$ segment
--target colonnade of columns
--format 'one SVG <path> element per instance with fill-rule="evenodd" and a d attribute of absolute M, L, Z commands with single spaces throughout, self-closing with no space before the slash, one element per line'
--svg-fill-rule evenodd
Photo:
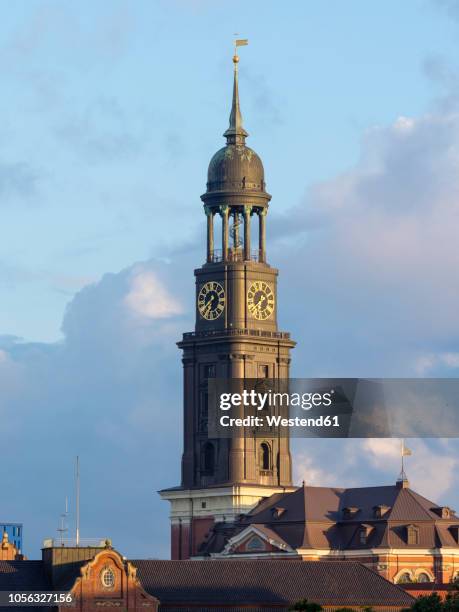
<path fill-rule="evenodd" d="M 264 263 L 266 260 L 266 224 L 265 220 L 267 208 L 257 208 L 247 205 L 237 208 L 232 208 L 228 205 L 221 205 L 217 209 L 205 206 L 205 211 L 207 218 L 207 262 L 212 262 L 216 261 L 215 252 L 214 227 L 214 216 L 218 213 L 222 219 L 222 238 L 221 242 L 222 246 L 221 261 L 229 261 L 234 255 L 234 251 L 240 249 L 238 228 L 239 226 L 239 215 L 242 213 L 244 227 L 243 254 L 244 260 L 251 260 L 251 216 L 254 214 L 258 215 L 258 221 L 259 225 L 258 232 L 259 238 L 258 261 Z M 229 216 L 234 215 L 235 222 L 233 225 L 233 248 L 230 250 L 229 241 Z"/>

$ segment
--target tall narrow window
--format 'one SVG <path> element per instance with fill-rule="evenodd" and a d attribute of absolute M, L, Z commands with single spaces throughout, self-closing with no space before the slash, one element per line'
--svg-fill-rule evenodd
<path fill-rule="evenodd" d="M 204 445 L 203 454 L 203 468 L 205 473 L 211 475 L 214 473 L 215 461 L 215 450 L 213 444 L 208 442 Z"/>
<path fill-rule="evenodd" d="M 263 442 L 260 447 L 261 461 L 261 469 L 264 470 L 269 470 L 271 469 L 270 460 L 270 449 L 268 444 L 264 442 Z"/>
<path fill-rule="evenodd" d="M 203 367 L 203 378 L 206 380 L 210 378 L 215 378 L 216 374 L 215 364 L 204 364 Z"/>
<path fill-rule="evenodd" d="M 411 525 L 407 527 L 407 544 L 410 545 L 418 545 L 419 543 L 419 530 L 416 526 Z"/>
<path fill-rule="evenodd" d="M 202 432 L 207 432 L 208 426 L 208 394 L 207 390 L 201 392 L 200 396 L 199 417 L 199 430 Z"/>

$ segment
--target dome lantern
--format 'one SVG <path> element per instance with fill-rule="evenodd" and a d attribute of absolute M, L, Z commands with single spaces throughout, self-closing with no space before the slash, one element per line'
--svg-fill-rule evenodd
<path fill-rule="evenodd" d="M 266 191 L 262 161 L 254 150 L 246 146 L 245 140 L 249 133 L 244 129 L 239 99 L 238 74 L 239 59 L 236 47 L 247 44 L 247 40 L 236 40 L 235 44 L 236 48 L 233 58 L 234 69 L 232 102 L 228 128 L 223 134 L 227 141 L 225 146 L 216 152 L 209 163 L 206 192 L 201 196 L 208 220 L 207 237 L 207 262 L 212 263 L 220 261 L 257 261 L 265 264 L 265 217 L 271 196 Z M 250 249 L 250 218 L 255 215 L 259 218 L 259 247 L 255 252 Z M 220 254 L 214 248 L 214 218 L 217 214 L 222 217 L 222 241 Z M 242 240 L 240 229 L 243 220 L 244 228 L 244 239 Z M 233 224 L 230 230 L 230 220 Z M 233 241 L 230 245 L 230 235 Z"/>

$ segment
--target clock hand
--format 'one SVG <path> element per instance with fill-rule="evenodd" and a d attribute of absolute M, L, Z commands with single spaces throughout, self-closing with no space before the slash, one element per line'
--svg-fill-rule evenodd
<path fill-rule="evenodd" d="M 206 309 L 207 311 L 214 310 L 216 306 L 215 301 L 216 295 L 215 295 L 208 301 Z M 218 304 L 218 299 L 217 302 Z"/>

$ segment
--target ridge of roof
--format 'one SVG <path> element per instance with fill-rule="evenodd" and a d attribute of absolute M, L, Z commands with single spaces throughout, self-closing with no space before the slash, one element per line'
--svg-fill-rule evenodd
<path fill-rule="evenodd" d="M 424 504 L 426 504 L 425 508 L 427 512 L 431 515 L 431 517 L 435 519 L 446 520 L 441 518 L 432 510 L 435 509 L 442 508 L 443 506 L 433 502 L 415 491 L 409 488 L 407 489 L 414 498 L 424 507 Z M 449 519 L 445 519 L 447 520 L 459 520 L 459 516 L 450 508 L 452 513 Z"/>

